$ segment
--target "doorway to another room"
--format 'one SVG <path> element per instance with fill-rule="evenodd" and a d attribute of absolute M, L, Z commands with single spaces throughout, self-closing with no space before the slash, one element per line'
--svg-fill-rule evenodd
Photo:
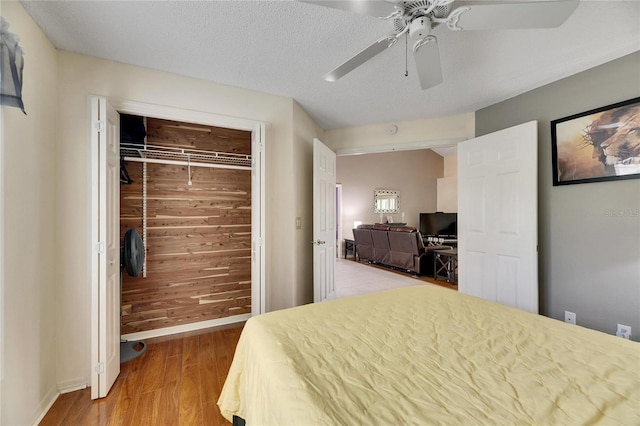
<path fill-rule="evenodd" d="M 444 246 L 439 242 L 427 241 L 427 237 L 422 228 L 420 218 L 424 212 L 446 211 L 454 214 L 457 210 L 456 161 L 456 145 L 444 147 L 426 147 L 418 149 L 401 149 L 377 152 L 371 150 L 353 155 L 348 154 L 338 155 L 338 171 L 339 183 L 336 189 L 337 240 L 338 258 L 343 259 L 355 259 L 355 239 L 352 229 L 364 225 L 391 222 L 395 225 L 415 228 L 421 232 L 423 239 L 423 245 Z M 363 265 L 375 274 L 385 270 L 408 279 L 422 281 L 431 281 L 450 288 L 458 288 L 455 284 L 455 266 L 449 275 L 442 272 L 447 268 L 442 269 L 437 279 L 433 279 L 434 253 L 430 253 L 420 260 L 420 269 L 414 265 L 411 273 L 397 269 L 377 267 L 373 264 Z M 336 287 L 340 293 L 342 288 L 351 286 L 350 282 L 344 282 L 341 273 L 340 265 L 336 265 Z M 381 195 L 389 198 L 395 194 L 395 211 L 390 212 L 391 206 L 378 206 Z M 440 249 L 451 249 L 455 247 L 455 238 L 448 238 L 449 245 Z M 391 261 L 392 265 L 405 262 Z M 445 257 L 439 258 L 446 264 Z M 380 209 L 385 209 L 384 214 Z"/>

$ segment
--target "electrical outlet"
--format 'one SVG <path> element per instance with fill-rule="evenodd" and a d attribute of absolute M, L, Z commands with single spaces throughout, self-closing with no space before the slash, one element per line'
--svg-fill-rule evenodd
<path fill-rule="evenodd" d="M 631 326 L 629 326 L 621 324 L 617 324 L 617 327 L 616 336 L 624 338 L 628 340 L 631 339 Z"/>
<path fill-rule="evenodd" d="M 574 312 L 566 311 L 565 312 L 565 322 L 576 325 L 576 315 Z"/>
<path fill-rule="evenodd" d="M 296 229 L 301 229 L 301 217 L 296 217 L 295 222 Z"/>

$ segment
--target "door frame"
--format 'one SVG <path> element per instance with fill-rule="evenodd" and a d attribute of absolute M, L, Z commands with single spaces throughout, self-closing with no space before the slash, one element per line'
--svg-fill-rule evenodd
<path fill-rule="evenodd" d="M 251 292 L 251 314 L 245 314 L 223 319 L 206 321 L 206 327 L 226 324 L 243 321 L 250 317 L 266 312 L 266 260 L 264 248 L 266 244 L 265 190 L 266 157 L 265 152 L 267 123 L 256 120 L 240 118 L 205 112 L 106 97 L 102 97 L 120 113 L 214 126 L 251 132 L 252 136 L 252 251 Z M 90 187 L 90 227 L 88 247 L 91 253 L 89 262 L 91 293 L 98 288 L 97 253 L 93 248 L 97 245 L 94 235 L 98 227 L 98 208 L 99 194 L 98 187 L 92 183 Z M 146 338 L 198 329 L 203 327 L 189 325 L 173 327 L 160 333 L 156 332 L 139 333 L 135 338 Z M 90 149 L 90 177 L 93 182 L 99 171 L 97 145 L 92 143 Z M 92 326 L 90 331 L 91 351 L 92 355 L 90 369 L 93 383 L 93 375 L 97 374 L 94 368 L 95 359 L 93 354 L 97 352 L 97 340 L 94 335 L 98 331 Z M 91 295 L 91 322 L 97 321 L 99 314 L 97 300 Z M 87 104 L 91 112 L 91 99 L 102 96 L 89 94 Z"/>

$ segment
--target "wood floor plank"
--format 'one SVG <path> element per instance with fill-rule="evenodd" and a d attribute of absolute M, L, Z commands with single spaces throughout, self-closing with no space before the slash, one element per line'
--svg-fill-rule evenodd
<path fill-rule="evenodd" d="M 179 424 L 180 406 L 180 398 L 182 389 L 183 377 L 182 355 L 168 357 L 165 370 L 164 383 L 162 388 L 161 403 L 162 408 L 158 422 L 159 425 L 175 425 Z"/>
<path fill-rule="evenodd" d="M 182 356 L 183 350 L 183 339 L 180 337 L 173 339 L 166 342 L 167 348 L 167 357 L 172 357 L 178 355 Z"/>
<path fill-rule="evenodd" d="M 83 423 L 87 425 L 103 426 L 107 426 L 117 405 L 117 398 L 102 398 L 92 402 Z M 124 378 L 118 377 L 109 393 L 115 395 L 119 394 L 121 388 L 124 382 Z M 90 387 L 88 396 L 90 397 Z"/>
<path fill-rule="evenodd" d="M 46 426 L 55 426 L 63 424 L 63 420 L 68 416 L 71 409 L 79 398 L 83 396 L 81 391 L 61 394 L 39 425 Z"/>
<path fill-rule="evenodd" d="M 205 357 L 199 365 L 200 379 L 200 389 L 199 394 L 201 402 L 204 404 L 212 402 L 216 402 L 220 394 L 221 388 L 219 383 L 217 370 L 215 361 L 213 357 L 209 355 L 205 355 Z"/>
<path fill-rule="evenodd" d="M 72 408 L 70 410 L 68 416 L 66 416 L 64 421 L 59 424 L 64 425 L 69 424 L 76 425 L 80 425 L 85 424 L 85 418 L 87 417 L 92 404 L 91 398 L 90 388 L 87 388 L 80 391 L 80 395 L 75 401 Z"/>
<path fill-rule="evenodd" d="M 160 399 L 163 389 L 159 388 L 148 393 L 142 393 L 139 398 L 134 411 L 133 419 L 135 419 L 132 425 L 157 425 L 161 407 L 160 403 Z"/>
<path fill-rule="evenodd" d="M 175 384 L 180 385 L 182 378 L 182 355 L 167 357 L 166 361 L 164 377 L 163 378 L 163 386 Z"/>
<path fill-rule="evenodd" d="M 188 336 L 183 339 L 183 366 L 186 365 L 196 364 L 198 361 L 198 336 Z"/>
<path fill-rule="evenodd" d="M 140 391 L 142 394 L 154 391 L 161 388 L 164 380 L 165 366 L 167 357 L 166 356 L 166 345 L 158 344 L 153 344 L 148 346 L 146 353 L 147 357 L 147 360 L 144 366 L 144 370 L 143 375 L 144 377 Z"/>
<path fill-rule="evenodd" d="M 197 425 L 204 424 L 203 420 L 202 406 L 199 394 L 200 390 L 200 370 L 198 364 L 189 364 L 183 366 L 182 382 L 179 405 L 179 423 L 187 425 Z"/>
<path fill-rule="evenodd" d="M 203 405 L 203 413 L 205 424 L 209 425 L 222 426 L 228 426 L 229 422 L 222 416 L 216 402 L 210 402 Z"/>

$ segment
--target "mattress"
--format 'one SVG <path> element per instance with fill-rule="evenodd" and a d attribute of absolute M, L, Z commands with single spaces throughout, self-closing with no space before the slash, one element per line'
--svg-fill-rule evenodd
<path fill-rule="evenodd" d="M 308 305 L 253 317 L 246 323 L 218 403 L 223 416 L 229 420 L 235 415 L 245 419 L 247 425 L 302 425 L 347 424 L 353 425 L 506 424 L 576 425 L 581 424 L 640 424 L 640 343 L 627 340 L 431 285 L 421 285 Z"/>

